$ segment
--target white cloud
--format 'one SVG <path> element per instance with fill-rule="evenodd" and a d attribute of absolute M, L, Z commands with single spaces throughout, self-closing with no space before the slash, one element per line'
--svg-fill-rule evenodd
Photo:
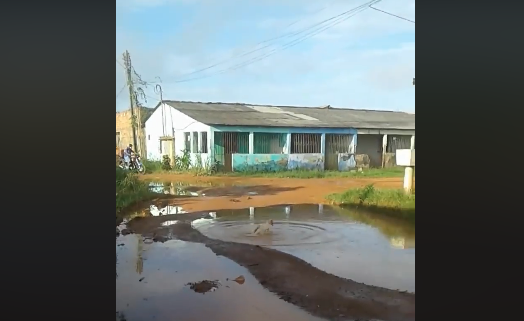
<path fill-rule="evenodd" d="M 406 92 L 415 92 L 411 82 L 414 75 L 414 42 L 389 43 L 385 48 L 375 41 L 407 32 L 414 34 L 414 24 L 369 9 L 292 48 L 284 50 L 238 70 L 190 82 L 172 83 L 188 73 L 227 59 L 254 48 L 254 43 L 289 32 L 297 31 L 361 4 L 366 1 L 316 1 L 312 0 L 266 1 L 249 1 L 225 0 L 220 2 L 205 0 L 134 0 L 125 2 L 117 0 L 117 13 L 125 14 L 125 10 L 140 10 L 155 6 L 165 6 L 166 10 L 181 3 L 188 5 L 195 3 L 204 7 L 184 29 L 175 36 L 168 36 L 156 46 L 144 47 L 140 36 L 118 28 L 117 15 L 117 57 L 127 48 L 131 53 L 135 67 L 146 80 L 158 76 L 163 79 L 164 98 L 203 101 L 228 101 L 298 105 L 317 105 L 328 104 L 348 107 L 414 110 L 414 98 L 406 97 Z M 237 23 L 246 21 L 254 3 L 262 8 L 285 7 L 296 13 L 295 17 L 273 18 L 270 9 L 262 11 L 258 20 L 253 20 L 241 30 L 232 31 Z M 297 37 L 284 39 L 274 45 L 242 58 L 236 58 L 205 71 L 181 79 L 204 76 L 230 67 L 278 48 Z M 375 7 L 414 20 L 414 0 L 383 1 Z M 230 34 L 232 45 L 227 49 L 211 49 L 206 44 L 210 41 L 226 34 Z M 237 32 L 251 34 L 263 33 L 269 36 L 261 39 L 253 38 L 247 43 L 233 41 Z M 117 93 L 124 84 L 122 68 L 117 65 Z M 124 106 L 126 94 L 116 106 Z M 297 20 L 302 20 L 286 29 L 282 28 Z M 318 13 L 329 2 L 334 3 Z M 151 89 L 149 95 L 154 95 Z"/>

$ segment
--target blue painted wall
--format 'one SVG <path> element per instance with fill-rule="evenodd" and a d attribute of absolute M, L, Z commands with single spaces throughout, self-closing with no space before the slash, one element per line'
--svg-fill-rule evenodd
<path fill-rule="evenodd" d="M 321 133 L 330 134 L 351 134 L 355 135 L 357 132 L 357 130 L 352 128 L 310 128 L 276 127 L 261 127 L 239 126 L 213 126 L 213 131 L 234 132 L 252 132 L 275 133 L 316 133 L 323 134 Z"/>
<path fill-rule="evenodd" d="M 356 166 L 355 155 L 353 154 L 343 153 L 339 153 L 338 156 L 338 170 L 341 171 L 347 171 L 355 168 Z"/>
<path fill-rule="evenodd" d="M 317 170 L 324 170 L 324 154 L 289 154 L 288 169 L 292 170 L 296 169 Z"/>
<path fill-rule="evenodd" d="M 232 157 L 233 167 L 233 171 L 239 172 L 246 171 L 276 172 L 277 171 L 302 169 L 307 170 L 324 170 L 324 156 L 321 154 L 233 154 Z"/>
<path fill-rule="evenodd" d="M 233 171 L 239 172 L 246 171 L 274 172 L 286 170 L 288 167 L 288 156 L 290 155 L 284 154 L 232 154 L 233 160 Z"/>

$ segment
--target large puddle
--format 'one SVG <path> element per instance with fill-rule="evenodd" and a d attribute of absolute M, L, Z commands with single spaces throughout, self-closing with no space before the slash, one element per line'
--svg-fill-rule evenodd
<path fill-rule="evenodd" d="M 117 255 L 116 308 L 119 313 L 118 318 L 133 321 L 151 320 L 162 321 L 182 320 L 186 321 L 199 320 L 229 321 L 306 320 L 321 320 L 280 299 L 263 288 L 246 269 L 223 257 L 218 257 L 202 244 L 190 243 L 174 240 L 163 243 L 149 243 L 140 235 L 130 234 L 117 237 Z M 203 294 L 194 292 L 187 284 L 191 282 L 198 282 L 204 280 L 218 280 L 219 284 L 217 290 Z M 242 275 L 245 281 L 242 285 L 231 280 Z"/>
<path fill-rule="evenodd" d="M 272 247 L 300 258 L 320 269 L 332 274 L 367 284 L 393 289 L 415 292 L 415 228 L 401 222 L 370 214 L 321 205 L 290 205 L 248 209 L 215 211 L 216 220 L 211 220 L 206 224 L 196 226 L 202 233 L 211 238 L 229 241 Z M 275 220 L 270 234 L 257 236 L 252 233 L 256 225 L 270 219 Z"/>

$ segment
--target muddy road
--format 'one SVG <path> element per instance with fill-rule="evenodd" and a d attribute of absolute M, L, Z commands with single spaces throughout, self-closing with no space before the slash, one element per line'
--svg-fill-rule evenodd
<path fill-rule="evenodd" d="M 195 214 L 178 214 L 159 217 L 135 219 L 128 223 L 130 229 L 142 235 L 148 240 L 156 240 L 161 242 L 173 239 L 202 244 L 218 256 L 223 256 L 246 268 L 263 287 L 276 295 L 281 299 L 301 308 L 315 316 L 331 320 L 387 320 L 396 321 L 415 320 L 415 294 L 397 291 L 364 284 L 330 274 L 315 267 L 303 260 L 287 253 L 263 246 L 212 239 L 204 235 L 190 223 L 195 220 Z M 173 222 L 166 227 L 162 222 Z M 173 223 L 174 215 L 177 220 Z M 203 212 L 199 216 L 206 216 Z"/>
<path fill-rule="evenodd" d="M 402 178 L 332 178 L 310 179 L 264 178 L 234 177 L 196 177 L 192 175 L 164 174 L 148 174 L 140 177 L 145 180 L 165 184 L 167 193 L 169 193 L 169 184 L 190 185 L 183 187 L 183 190 L 205 195 L 205 198 L 182 195 L 175 201 L 179 206 L 183 206 L 186 211 L 196 211 L 226 209 L 239 209 L 249 207 L 259 207 L 272 205 L 295 204 L 329 204 L 325 196 L 332 193 L 342 192 L 350 188 L 363 187 L 369 184 L 373 184 L 378 188 L 402 188 Z"/>
<path fill-rule="evenodd" d="M 124 313 L 126 320 L 201 320 L 211 318 L 218 321 L 263 320 L 357 320 L 408 321 L 415 320 L 414 227 L 385 218 L 341 209 L 326 204 L 325 195 L 371 184 L 379 188 L 398 188 L 403 185 L 400 178 L 292 179 L 270 178 L 211 177 L 154 174 L 142 176 L 159 195 L 158 199 L 137 204 L 127 211 L 128 216 L 117 235 L 117 312 Z M 248 236 L 254 225 L 271 218 L 276 222 L 271 235 L 258 238 Z M 198 293 L 187 284 L 216 284 L 209 293 Z M 246 281 L 239 284 L 231 280 L 240 276 Z"/>

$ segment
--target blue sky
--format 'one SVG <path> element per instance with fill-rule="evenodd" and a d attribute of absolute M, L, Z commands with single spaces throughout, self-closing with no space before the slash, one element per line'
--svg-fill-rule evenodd
<path fill-rule="evenodd" d="M 136 71 L 146 80 L 162 79 L 164 99 L 221 102 L 239 102 L 257 104 L 307 106 L 331 105 L 337 107 L 389 110 L 415 112 L 415 90 L 411 80 L 415 75 L 415 28 L 413 24 L 371 9 L 363 11 L 342 22 L 306 39 L 297 45 L 283 49 L 315 28 L 297 35 L 293 34 L 367 2 L 366 0 L 197 0 L 116 0 L 116 58 L 121 61 L 123 50 L 129 50 Z M 384 0 L 373 6 L 415 21 L 415 0 Z M 124 85 L 124 69 L 116 63 L 117 111 L 128 108 L 126 92 L 121 90 Z M 146 106 L 154 106 L 159 100 L 151 87 L 145 90 L 149 97 Z M 215 64 L 219 65 L 204 71 L 194 72 Z M 281 38 L 258 45 L 258 43 L 277 37 Z M 257 51 L 242 57 L 239 55 L 257 49 Z"/>

